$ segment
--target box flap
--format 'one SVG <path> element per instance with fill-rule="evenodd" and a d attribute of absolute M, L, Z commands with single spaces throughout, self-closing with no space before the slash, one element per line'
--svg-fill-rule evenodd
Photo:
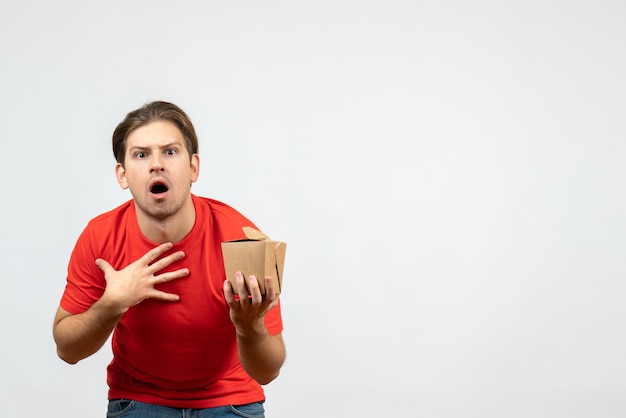
<path fill-rule="evenodd" d="M 270 238 L 260 231 L 254 228 L 250 227 L 243 227 L 242 229 L 247 238 L 253 240 L 267 240 Z"/>
<path fill-rule="evenodd" d="M 279 287 L 278 291 L 282 292 L 282 284 L 284 264 L 286 252 L 286 244 L 281 242 L 277 242 L 274 248 L 275 259 L 275 263 Z"/>

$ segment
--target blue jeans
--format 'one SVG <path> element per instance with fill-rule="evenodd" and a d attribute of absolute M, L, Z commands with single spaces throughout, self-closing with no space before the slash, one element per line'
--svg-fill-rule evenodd
<path fill-rule="evenodd" d="M 109 400 L 108 407 L 107 418 L 225 418 L 229 417 L 260 418 L 264 418 L 264 409 L 263 404 L 259 402 L 243 405 L 233 405 L 213 408 L 197 409 L 179 409 L 144 403 L 132 400 L 122 399 Z"/>

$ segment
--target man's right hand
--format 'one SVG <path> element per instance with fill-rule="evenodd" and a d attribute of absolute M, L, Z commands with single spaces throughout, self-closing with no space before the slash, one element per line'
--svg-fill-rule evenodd
<path fill-rule="evenodd" d="M 176 252 L 160 259 L 158 258 L 173 247 L 171 243 L 165 243 L 149 251 L 139 259 L 117 272 L 106 260 L 96 259 L 96 265 L 104 272 L 106 283 L 104 294 L 87 311 L 77 314 L 72 314 L 59 306 L 54 320 L 53 333 L 59 357 L 69 363 L 73 364 L 93 354 L 102 346 L 126 311 L 131 307 L 148 298 L 158 299 L 166 301 L 176 301 L 180 299 L 177 295 L 164 292 L 155 289 L 155 285 L 189 275 L 188 269 L 184 268 L 175 271 L 158 274 L 156 273 L 186 256 L 182 251 Z"/>
<path fill-rule="evenodd" d="M 186 267 L 175 271 L 156 274 L 160 271 L 176 261 L 183 259 L 186 255 L 181 250 L 160 259 L 158 258 L 174 246 L 170 243 L 164 243 L 149 251 L 139 259 L 119 271 L 114 269 L 106 260 L 98 259 L 95 262 L 97 266 L 105 274 L 106 286 L 101 301 L 121 313 L 125 312 L 132 306 L 136 305 L 146 299 L 156 299 L 166 301 L 178 301 L 180 296 L 157 290 L 156 285 L 187 276 L 190 272 Z"/>

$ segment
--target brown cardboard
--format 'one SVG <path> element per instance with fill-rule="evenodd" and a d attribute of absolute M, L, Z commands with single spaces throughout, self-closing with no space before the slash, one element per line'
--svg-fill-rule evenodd
<path fill-rule="evenodd" d="M 265 277 L 272 277 L 276 294 L 280 294 L 282 286 L 283 273 L 286 248 L 286 243 L 278 241 L 272 240 L 260 231 L 250 227 L 244 227 L 243 229 L 246 239 L 223 242 L 222 247 L 224 266 L 227 279 L 232 283 L 235 293 L 238 293 L 235 278 L 235 272 L 241 271 L 246 279 L 252 274 L 257 278 L 262 294 L 265 294 Z"/>

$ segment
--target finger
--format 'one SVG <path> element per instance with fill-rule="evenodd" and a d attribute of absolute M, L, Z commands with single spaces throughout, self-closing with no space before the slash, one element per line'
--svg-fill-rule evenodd
<path fill-rule="evenodd" d="M 187 276 L 189 273 L 189 269 L 183 268 L 173 272 L 169 272 L 161 274 L 154 276 L 153 283 L 154 285 L 167 282 Z"/>
<path fill-rule="evenodd" d="M 164 301 L 175 302 L 180 300 L 180 298 L 177 294 L 168 293 L 156 290 L 152 290 L 148 295 L 148 299 L 155 299 Z"/>
<path fill-rule="evenodd" d="M 177 252 L 169 255 L 155 262 L 149 266 L 149 270 L 153 273 L 159 271 L 168 266 L 176 261 L 183 259 L 185 256 L 185 254 L 182 250 Z"/>
<path fill-rule="evenodd" d="M 148 265 L 173 247 L 173 244 L 169 242 L 166 242 L 152 249 L 142 256 L 139 260 L 146 265 Z"/>
<path fill-rule="evenodd" d="M 257 279 L 254 275 L 250 275 L 248 279 L 248 286 L 249 292 L 252 297 L 252 298 L 251 302 L 258 305 L 262 302 L 262 296 L 258 280 Z"/>
<path fill-rule="evenodd" d="M 276 296 L 273 279 L 271 277 L 267 277 L 264 279 L 265 283 L 265 296 L 266 300 L 270 301 L 274 300 Z"/>
<path fill-rule="evenodd" d="M 248 298 L 249 292 L 243 275 L 241 271 L 237 271 L 235 275 L 238 293 L 241 301 L 249 299 Z"/>
<path fill-rule="evenodd" d="M 229 280 L 225 280 L 223 285 L 223 289 L 226 301 L 229 305 L 235 302 L 235 298 L 232 286 Z"/>

